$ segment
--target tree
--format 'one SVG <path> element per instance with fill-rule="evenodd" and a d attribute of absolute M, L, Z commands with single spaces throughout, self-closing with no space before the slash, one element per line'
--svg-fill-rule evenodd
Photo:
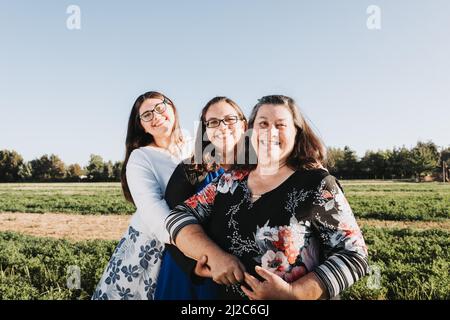
<path fill-rule="evenodd" d="M 102 181 L 109 181 L 113 180 L 113 163 L 110 161 L 106 162 L 103 165 Z"/>
<path fill-rule="evenodd" d="M 49 156 L 46 154 L 41 157 L 42 158 L 36 159 L 31 161 L 30 164 L 32 168 L 32 176 L 33 180 L 40 181 L 58 181 L 62 180 L 65 176 L 66 172 L 66 168 L 64 162 L 56 155 L 52 154 Z"/>
<path fill-rule="evenodd" d="M 123 165 L 123 162 L 119 161 L 118 161 L 114 163 L 113 168 L 113 180 L 119 182 L 121 181 L 121 173 Z"/>
<path fill-rule="evenodd" d="M 344 155 L 341 166 L 341 170 L 343 177 L 349 179 L 353 178 L 357 178 L 360 172 L 358 158 L 355 151 L 350 149 L 350 147 L 346 146 L 344 148 Z"/>
<path fill-rule="evenodd" d="M 384 151 L 379 151 L 375 152 L 369 150 L 361 160 L 361 170 L 366 173 L 368 177 L 376 179 L 380 178 L 385 179 L 385 177 L 389 176 L 392 171 L 389 162 L 392 152 L 388 150 Z"/>
<path fill-rule="evenodd" d="M 439 166 L 438 170 L 442 175 L 443 180 L 442 181 L 446 182 L 449 180 L 450 172 L 450 147 L 448 147 L 442 149 L 440 155 Z"/>
<path fill-rule="evenodd" d="M 16 152 L 17 151 L 11 150 L 13 151 L 7 150 L 0 150 L 0 182 L 13 182 L 21 180 L 20 172 L 20 168 L 24 165 L 24 161 L 21 155 Z"/>
<path fill-rule="evenodd" d="M 103 179 L 104 175 L 104 164 L 103 159 L 101 156 L 92 154 L 90 156 L 90 160 L 86 168 L 86 172 L 89 179 L 93 181 L 100 181 Z"/>
<path fill-rule="evenodd" d="M 412 149 L 411 158 L 412 168 L 415 174 L 418 181 L 420 181 L 421 175 L 428 174 L 434 171 L 438 164 L 440 155 L 439 154 L 437 146 L 431 141 L 425 143 L 419 141 L 416 146 Z"/>
<path fill-rule="evenodd" d="M 444 161 L 449 168 L 450 166 L 450 147 L 446 147 L 448 148 L 443 149 L 440 154 L 440 161 Z"/>
<path fill-rule="evenodd" d="M 70 181 L 80 181 L 82 176 L 84 175 L 84 172 L 79 164 L 75 163 L 75 164 L 70 165 L 67 170 L 66 177 L 67 180 Z"/>
<path fill-rule="evenodd" d="M 31 180 L 32 176 L 32 168 L 30 163 L 28 162 L 24 162 L 23 164 L 19 166 L 19 172 L 18 170 L 19 179 L 22 181 L 26 181 Z"/>
<path fill-rule="evenodd" d="M 414 172 L 412 166 L 411 157 L 411 151 L 404 146 L 400 148 L 394 148 L 392 152 L 389 160 L 391 169 L 392 170 L 392 174 L 398 178 L 409 178 L 413 176 Z"/>
<path fill-rule="evenodd" d="M 344 152 L 342 149 L 338 148 L 329 147 L 327 151 L 327 167 L 330 173 L 335 176 L 340 177 L 340 173 L 339 170 L 341 169 L 344 158 Z"/>

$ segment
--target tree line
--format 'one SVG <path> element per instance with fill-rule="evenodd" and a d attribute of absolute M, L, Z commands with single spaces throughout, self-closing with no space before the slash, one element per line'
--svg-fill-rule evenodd
<path fill-rule="evenodd" d="M 414 179 L 419 182 L 424 176 L 431 175 L 436 179 L 448 181 L 450 162 L 450 147 L 440 149 L 432 142 L 419 142 L 412 148 L 401 147 L 388 150 L 367 151 L 363 157 L 359 158 L 354 150 L 347 146 L 343 148 L 328 148 L 327 169 L 339 179 Z M 104 161 L 101 156 L 92 154 L 87 166 L 81 167 L 78 163 L 67 165 L 55 154 L 45 155 L 28 162 L 24 160 L 20 154 L 13 150 L 0 150 L 0 182 L 76 182 L 81 181 L 104 182 L 119 181 L 123 162 Z"/>
<path fill-rule="evenodd" d="M 118 161 L 114 163 L 111 161 L 104 161 L 101 156 L 92 154 L 87 166 L 81 167 L 78 163 L 67 165 L 55 154 L 48 155 L 46 154 L 27 163 L 20 154 L 13 150 L 0 150 L 0 182 L 77 182 L 81 181 L 106 182 L 120 181 L 122 162 Z"/>
<path fill-rule="evenodd" d="M 328 168 L 332 174 L 341 179 L 412 179 L 419 181 L 428 176 L 441 181 L 448 181 L 450 162 L 450 147 L 440 149 L 432 141 L 424 142 L 419 141 L 413 148 L 402 147 L 385 150 L 372 151 L 368 150 L 362 158 L 358 158 L 355 152 L 347 146 L 343 149 L 337 148 L 328 148 L 327 158 Z"/>

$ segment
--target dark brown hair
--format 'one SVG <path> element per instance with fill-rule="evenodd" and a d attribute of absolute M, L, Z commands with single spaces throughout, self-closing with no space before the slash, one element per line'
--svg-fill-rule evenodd
<path fill-rule="evenodd" d="M 241 108 L 234 101 L 227 97 L 221 96 L 217 96 L 208 101 L 201 111 L 199 127 L 196 134 L 194 154 L 190 160 L 191 165 L 187 166 L 190 173 L 195 172 L 201 175 L 208 172 L 213 172 L 218 169 L 220 164 L 215 162 L 215 157 L 209 152 L 204 153 L 206 149 L 211 143 L 206 134 L 206 114 L 211 106 L 220 102 L 225 102 L 235 109 L 238 115 L 239 119 L 244 121 L 244 132 L 247 128 L 247 120 Z M 201 159 L 201 163 L 197 162 Z"/>
<path fill-rule="evenodd" d="M 262 105 L 282 105 L 286 106 L 292 115 L 295 126 L 297 130 L 295 138 L 294 147 L 287 159 L 287 165 L 294 170 L 305 170 L 319 168 L 323 166 L 326 158 L 326 149 L 323 143 L 315 133 L 307 122 L 293 99 L 283 95 L 270 95 L 262 97 L 254 107 L 251 114 L 248 124 L 248 129 L 253 129 L 256 116 L 259 110 Z M 256 168 L 257 164 L 249 162 L 250 154 L 256 154 L 251 143 L 244 145 L 245 149 L 239 151 L 245 153 L 245 164 L 235 166 L 235 169 L 239 169 L 252 170 Z"/>
<path fill-rule="evenodd" d="M 133 107 L 132 107 L 129 119 L 126 140 L 126 153 L 121 172 L 121 182 L 123 194 L 128 201 L 134 204 L 134 202 L 128 186 L 126 175 L 126 169 L 129 158 L 132 151 L 141 147 L 146 146 L 154 142 L 154 137 L 145 131 L 141 123 L 139 116 L 139 109 L 145 100 L 154 98 L 164 100 L 164 98 L 173 109 L 175 118 L 173 129 L 171 135 L 171 142 L 180 148 L 184 141 L 180 128 L 177 110 L 172 100 L 161 93 L 154 91 L 149 91 L 139 96 L 134 103 Z"/>

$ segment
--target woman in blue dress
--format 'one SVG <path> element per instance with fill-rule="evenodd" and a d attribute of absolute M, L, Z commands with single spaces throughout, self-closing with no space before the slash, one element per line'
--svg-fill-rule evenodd
<path fill-rule="evenodd" d="M 201 190 L 216 178 L 221 176 L 236 160 L 236 146 L 238 142 L 246 142 L 242 139 L 247 127 L 247 121 L 240 107 L 233 101 L 226 97 L 215 97 L 208 102 L 201 112 L 200 124 L 195 143 L 195 150 L 194 155 L 179 164 L 172 175 L 167 186 L 165 196 L 168 205 L 171 209 Z M 166 245 L 166 250 L 164 254 L 155 294 L 155 300 L 201 300 L 218 298 L 218 285 L 208 278 L 208 270 L 206 258 L 198 263 L 194 260 L 186 257 L 174 246 Z"/>

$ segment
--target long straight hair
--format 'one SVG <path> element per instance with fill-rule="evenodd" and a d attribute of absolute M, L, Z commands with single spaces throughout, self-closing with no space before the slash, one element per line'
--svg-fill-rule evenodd
<path fill-rule="evenodd" d="M 171 99 L 159 92 L 153 91 L 149 91 L 139 96 L 134 103 L 130 113 L 126 139 L 126 147 L 125 160 L 124 160 L 121 172 L 121 183 L 123 194 L 128 201 L 134 204 L 134 202 L 128 186 L 126 175 L 126 169 L 129 158 L 131 154 L 134 150 L 144 146 L 147 146 L 155 141 L 153 136 L 145 131 L 141 123 L 139 116 L 139 110 L 144 101 L 148 99 L 157 99 L 166 100 L 173 109 L 175 119 L 173 129 L 171 135 L 171 144 L 181 148 L 184 141 L 180 128 L 178 113 L 175 105 Z"/>

